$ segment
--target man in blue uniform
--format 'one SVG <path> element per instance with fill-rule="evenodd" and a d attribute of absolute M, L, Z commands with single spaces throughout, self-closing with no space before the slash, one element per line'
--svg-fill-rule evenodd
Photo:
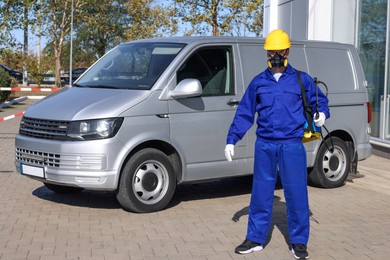
<path fill-rule="evenodd" d="M 307 246 L 309 236 L 309 213 L 307 183 L 307 171 L 306 152 L 302 142 L 305 120 L 305 114 L 302 99 L 301 90 L 296 69 L 289 65 L 287 60 L 291 45 L 289 37 L 283 30 L 274 30 L 266 38 L 264 47 L 267 51 L 268 63 L 268 68 L 255 77 L 249 85 L 238 107 L 233 121 L 228 132 L 225 153 L 227 160 L 231 161 L 234 154 L 234 145 L 241 140 L 247 131 L 253 124 L 257 112 L 257 122 L 253 184 L 249 210 L 249 215 L 247 233 L 245 241 L 235 249 L 235 253 L 244 254 L 262 250 L 265 243 L 267 234 L 271 223 L 275 183 L 277 178 L 277 170 L 279 170 L 286 202 L 289 234 L 291 245 L 291 249 L 296 259 L 308 259 Z M 316 87 L 312 78 L 302 71 L 301 78 L 306 93 L 308 104 L 312 107 L 312 111 L 316 111 Z M 326 96 L 319 89 L 318 94 L 318 114 L 314 116 L 314 123 L 320 127 L 330 115 Z"/>

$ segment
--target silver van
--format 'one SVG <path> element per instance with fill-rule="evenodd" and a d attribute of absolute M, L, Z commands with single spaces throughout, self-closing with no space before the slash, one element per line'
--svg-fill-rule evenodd
<path fill-rule="evenodd" d="M 61 193 L 75 192 L 83 189 L 115 191 L 119 202 L 125 210 L 136 212 L 150 212 L 163 209 L 170 202 L 177 184 L 252 174 L 255 136 L 255 125 L 236 146 L 236 153 L 233 162 L 225 161 L 224 150 L 227 132 L 241 98 L 251 79 L 265 68 L 267 61 L 262 39 L 226 37 L 185 37 L 179 38 L 148 39 L 122 44 L 110 51 L 86 71 L 71 87 L 67 87 L 37 102 L 26 111 L 21 121 L 19 133 L 16 138 L 16 168 L 21 174 L 43 182 L 50 190 Z M 324 139 L 306 143 L 309 180 L 316 186 L 331 188 L 343 185 L 350 171 L 357 162 L 370 156 L 369 131 L 370 112 L 365 79 L 356 49 L 349 45 L 325 42 L 293 41 L 289 58 L 290 63 L 297 69 L 304 71 L 326 83 L 330 102 L 331 118 L 325 123 L 329 133 L 323 131 Z"/>

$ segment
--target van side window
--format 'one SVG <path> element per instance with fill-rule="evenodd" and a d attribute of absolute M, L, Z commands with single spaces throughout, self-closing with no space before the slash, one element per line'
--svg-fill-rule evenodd
<path fill-rule="evenodd" d="M 234 92 L 233 83 L 232 62 L 231 47 L 210 47 L 208 48 L 204 48 L 197 51 L 187 60 L 177 73 L 177 83 L 184 79 L 193 78 L 200 80 L 203 90 L 203 96 L 231 95 Z"/>

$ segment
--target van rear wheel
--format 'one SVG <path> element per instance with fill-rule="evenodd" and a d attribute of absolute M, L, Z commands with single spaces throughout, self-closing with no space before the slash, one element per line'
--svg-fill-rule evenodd
<path fill-rule="evenodd" d="M 167 155 L 157 149 L 147 148 L 135 153 L 127 162 L 121 173 L 119 184 L 116 197 L 123 208 L 128 211 L 139 213 L 153 212 L 165 208 L 170 201 L 174 193 L 176 186 L 176 180 L 173 167 Z"/>
<path fill-rule="evenodd" d="M 308 176 L 309 182 L 315 186 L 325 188 L 334 188 L 339 187 L 344 185 L 348 176 L 350 167 L 350 158 L 349 154 L 348 149 L 344 141 L 336 137 L 332 137 L 332 141 L 330 138 L 324 141 L 320 147 L 318 151 L 316 160 L 314 166 Z M 333 140 L 333 150 L 331 149 Z"/>

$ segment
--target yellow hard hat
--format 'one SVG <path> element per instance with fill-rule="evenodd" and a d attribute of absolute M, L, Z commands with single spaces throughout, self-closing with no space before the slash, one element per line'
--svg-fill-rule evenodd
<path fill-rule="evenodd" d="M 290 48 L 291 44 L 288 34 L 282 30 L 278 29 L 274 30 L 268 34 L 265 40 L 264 49 L 267 50 L 284 50 Z"/>

